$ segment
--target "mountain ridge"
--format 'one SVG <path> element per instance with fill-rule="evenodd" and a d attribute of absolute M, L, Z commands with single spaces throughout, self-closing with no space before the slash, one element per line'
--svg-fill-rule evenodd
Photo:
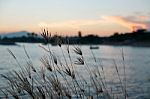
<path fill-rule="evenodd" d="M 30 36 L 28 35 L 33 33 L 31 32 L 30 32 L 23 30 L 24 31 L 11 32 L 5 33 L 1 33 L 0 36 L 1 38 L 5 38 L 5 37 L 9 38 L 20 37 L 24 37 L 22 36 L 26 37 Z"/>

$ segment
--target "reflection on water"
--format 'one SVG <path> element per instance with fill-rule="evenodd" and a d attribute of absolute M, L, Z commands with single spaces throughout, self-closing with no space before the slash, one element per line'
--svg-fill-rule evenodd
<path fill-rule="evenodd" d="M 148 47 L 139 47 L 119 46 L 99 46 L 99 50 L 92 50 L 98 61 L 103 67 L 105 72 L 105 78 L 108 84 L 108 85 L 115 84 L 116 84 L 115 88 L 119 87 L 118 83 L 118 79 L 114 65 L 114 60 L 113 62 L 114 59 L 116 63 L 119 70 L 119 74 L 123 79 L 124 74 L 123 73 L 123 68 L 122 49 L 123 49 L 125 61 L 124 61 L 126 68 L 127 85 L 127 89 L 129 93 L 129 96 L 134 97 L 138 97 L 139 93 L 146 94 L 150 91 L 150 48 Z M 0 44 L 0 74 L 6 74 L 13 70 L 18 70 L 19 68 L 16 63 L 12 56 L 8 53 L 7 48 L 11 49 L 12 51 L 18 59 L 22 66 L 26 66 L 25 65 L 27 58 L 25 55 L 24 49 L 23 49 L 22 45 L 25 45 L 27 51 L 36 67 L 38 68 L 41 66 L 41 62 L 39 61 L 42 56 L 46 54 L 46 52 L 40 47 L 38 46 L 41 44 L 25 44 L 19 43 L 20 46 L 1 46 Z M 91 51 L 87 45 L 86 46 L 82 45 L 81 48 L 83 52 L 83 56 L 84 56 L 87 63 L 90 67 L 92 69 L 94 69 L 94 60 Z M 63 61 L 64 61 L 63 56 L 59 47 L 57 46 L 50 46 L 51 50 Z M 84 72 L 84 67 L 82 66 L 77 66 L 77 70 L 83 74 L 85 76 L 86 76 L 86 72 Z M 76 60 L 77 55 L 71 50 L 72 54 L 71 55 L 74 61 Z M 0 76 L 0 82 L 1 88 L 4 84 L 4 81 Z M 62 46 L 64 50 L 64 53 L 66 53 L 66 45 Z M 73 49 L 73 46 L 70 48 Z"/>

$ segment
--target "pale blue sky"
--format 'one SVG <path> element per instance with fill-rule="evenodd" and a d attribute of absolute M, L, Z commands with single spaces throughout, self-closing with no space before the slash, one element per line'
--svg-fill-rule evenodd
<path fill-rule="evenodd" d="M 150 8 L 149 3 L 150 5 L 150 0 L 0 0 L 0 32 L 18 31 L 23 30 L 31 31 L 36 32 L 40 32 L 40 26 L 45 26 L 49 28 L 53 32 L 61 32 L 65 34 L 71 33 L 75 33 L 79 30 L 80 30 L 87 33 L 95 33 L 101 35 L 107 35 L 111 33 L 116 31 L 123 32 L 130 31 L 130 28 L 127 27 L 123 25 L 118 22 L 110 21 L 113 20 L 112 17 L 117 16 L 123 20 L 126 18 L 133 16 L 132 17 L 142 16 L 146 18 L 145 20 L 142 20 L 142 24 L 150 22 L 149 21 L 150 12 L 149 10 Z M 128 20 L 124 20 L 126 21 L 134 21 L 130 19 Z M 140 23 L 136 19 L 136 23 Z M 73 28 L 74 25 L 77 28 Z M 97 22 L 97 21 L 101 21 L 102 22 Z M 71 27 L 68 25 L 72 25 Z"/>

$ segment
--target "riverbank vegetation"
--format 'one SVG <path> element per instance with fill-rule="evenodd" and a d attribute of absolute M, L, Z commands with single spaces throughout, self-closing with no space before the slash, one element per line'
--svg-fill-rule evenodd
<path fill-rule="evenodd" d="M 57 40 L 60 39 L 64 43 L 62 44 L 67 44 L 67 41 L 65 40 L 69 40 L 69 44 L 97 44 L 114 45 L 124 45 L 141 46 L 150 46 L 150 32 L 144 29 L 142 29 L 129 33 L 117 33 L 117 32 L 110 36 L 106 37 L 100 37 L 97 35 L 88 35 L 82 36 L 82 32 L 80 31 L 79 31 L 77 36 L 69 36 L 71 37 L 58 35 L 57 34 L 51 35 L 51 40 L 50 38 L 49 42 L 45 42 L 43 38 L 35 33 L 27 33 L 27 35 L 26 36 L 16 37 L 12 37 L 10 38 L 6 36 L 0 38 L 0 44 L 8 44 L 13 42 L 17 42 L 34 43 L 42 43 L 44 44 L 49 43 L 53 45 L 57 45 Z"/>

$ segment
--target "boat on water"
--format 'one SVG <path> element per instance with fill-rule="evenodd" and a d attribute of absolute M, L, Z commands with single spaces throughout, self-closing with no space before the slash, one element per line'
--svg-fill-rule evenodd
<path fill-rule="evenodd" d="M 99 49 L 99 46 L 90 46 L 90 49 Z"/>

